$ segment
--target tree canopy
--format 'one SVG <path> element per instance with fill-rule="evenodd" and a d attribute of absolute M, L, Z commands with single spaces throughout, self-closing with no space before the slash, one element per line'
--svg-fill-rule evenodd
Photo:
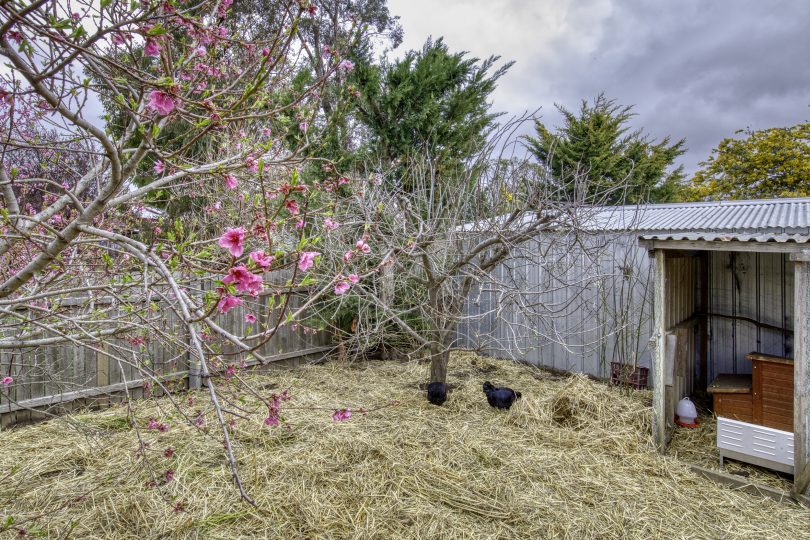
<path fill-rule="evenodd" d="M 803 123 L 791 127 L 775 128 L 760 130 L 739 130 L 737 134 L 745 133 L 745 138 L 724 138 L 712 152 L 707 161 L 701 163 L 701 168 L 691 180 L 686 191 L 686 196 L 693 200 L 741 199 L 810 196 L 810 123 Z"/>
<path fill-rule="evenodd" d="M 434 40 L 428 39 L 420 51 L 410 51 L 402 59 L 376 66 L 370 65 L 358 66 L 355 75 L 360 94 L 359 105 L 359 119 L 369 130 L 369 152 L 377 159 L 387 164 L 398 163 L 404 166 L 417 154 L 420 160 L 426 154 L 430 155 L 438 177 L 447 178 L 455 174 L 465 161 L 482 149 L 498 115 L 490 111 L 489 97 L 496 87 L 497 81 L 513 63 L 508 63 L 490 72 L 500 57 L 491 57 L 483 61 L 468 57 L 465 52 L 451 53 L 442 39 Z"/>
<path fill-rule="evenodd" d="M 582 187 L 577 179 L 587 174 L 586 192 L 578 195 L 602 199 L 608 204 L 670 201 L 676 197 L 683 177 L 682 167 L 672 168 L 675 159 L 685 152 L 684 139 L 671 145 L 669 136 L 657 143 L 649 139 L 641 130 L 630 130 L 629 121 L 633 117 L 632 106 L 620 105 L 601 94 L 591 104 L 586 100 L 582 101 L 578 114 L 558 105 L 557 108 L 563 116 L 564 125 L 551 132 L 540 120 L 536 121 L 536 137 L 527 137 L 528 147 L 539 162 L 551 170 L 553 177 L 573 198 Z"/>

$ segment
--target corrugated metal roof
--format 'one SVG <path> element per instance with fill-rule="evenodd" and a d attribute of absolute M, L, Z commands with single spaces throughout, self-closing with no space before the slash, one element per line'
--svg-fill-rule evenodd
<path fill-rule="evenodd" d="M 703 202 L 697 203 L 660 204 L 592 208 L 593 212 L 586 220 L 590 228 L 612 231 L 622 231 L 627 230 L 681 232 L 688 231 L 751 233 L 787 233 L 810 234 L 810 198 L 764 200 Z"/>

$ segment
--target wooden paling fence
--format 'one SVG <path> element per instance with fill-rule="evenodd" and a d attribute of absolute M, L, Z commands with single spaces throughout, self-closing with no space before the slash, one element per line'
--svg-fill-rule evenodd
<path fill-rule="evenodd" d="M 94 341 L 66 342 L 34 347 L 0 349 L 0 377 L 11 376 L 14 383 L 0 388 L 0 428 L 49 418 L 54 415 L 89 408 L 100 408 L 131 398 L 142 398 L 145 394 L 162 395 L 164 391 L 151 377 L 156 377 L 167 390 L 188 389 L 189 351 L 188 336 L 179 317 L 171 310 L 159 311 L 160 317 L 142 343 L 131 338 L 139 332 L 125 332 Z M 301 325 L 286 324 L 281 326 L 272 338 L 256 350 L 257 354 L 275 363 L 293 364 L 328 354 L 333 348 L 328 332 L 311 330 Z M 284 296 L 264 295 L 217 318 L 217 324 L 233 335 L 245 335 L 251 328 L 255 334 L 262 323 L 274 325 L 278 319 Z M 223 364 L 247 361 L 248 365 L 259 364 L 251 355 L 229 355 L 235 352 L 234 346 L 224 345 L 221 352 Z M 309 292 L 309 288 L 298 288 L 284 294 L 289 295 L 288 313 L 304 305 Z M 257 323 L 248 323 L 244 317 L 249 312 L 256 316 Z M 93 304 L 103 306 L 105 299 L 95 299 Z M 86 299 L 77 299 L 76 304 L 86 303 Z"/>

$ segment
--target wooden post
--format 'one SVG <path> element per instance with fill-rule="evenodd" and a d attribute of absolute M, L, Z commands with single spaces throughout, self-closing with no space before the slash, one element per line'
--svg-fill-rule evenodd
<path fill-rule="evenodd" d="M 665 411 L 666 379 L 665 373 L 666 359 L 665 341 L 666 333 L 665 323 L 666 295 L 666 275 L 665 254 L 663 250 L 652 250 L 651 255 L 654 261 L 653 318 L 654 322 L 653 333 L 651 338 L 653 374 L 653 439 L 660 453 L 666 453 L 666 428 L 667 424 Z"/>
<path fill-rule="evenodd" d="M 794 276 L 795 284 L 794 329 L 794 488 L 794 493 L 802 495 L 806 493 L 810 484 L 810 428 L 810 249 L 791 255 L 791 260 L 795 261 L 795 271 Z"/>

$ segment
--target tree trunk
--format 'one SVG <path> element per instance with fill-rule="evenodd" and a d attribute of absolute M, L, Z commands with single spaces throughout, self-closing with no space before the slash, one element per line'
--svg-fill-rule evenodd
<path fill-rule="evenodd" d="M 447 375 L 447 369 L 449 361 L 449 351 L 438 343 L 431 344 L 431 359 L 430 382 L 441 382 L 446 383 Z"/>

